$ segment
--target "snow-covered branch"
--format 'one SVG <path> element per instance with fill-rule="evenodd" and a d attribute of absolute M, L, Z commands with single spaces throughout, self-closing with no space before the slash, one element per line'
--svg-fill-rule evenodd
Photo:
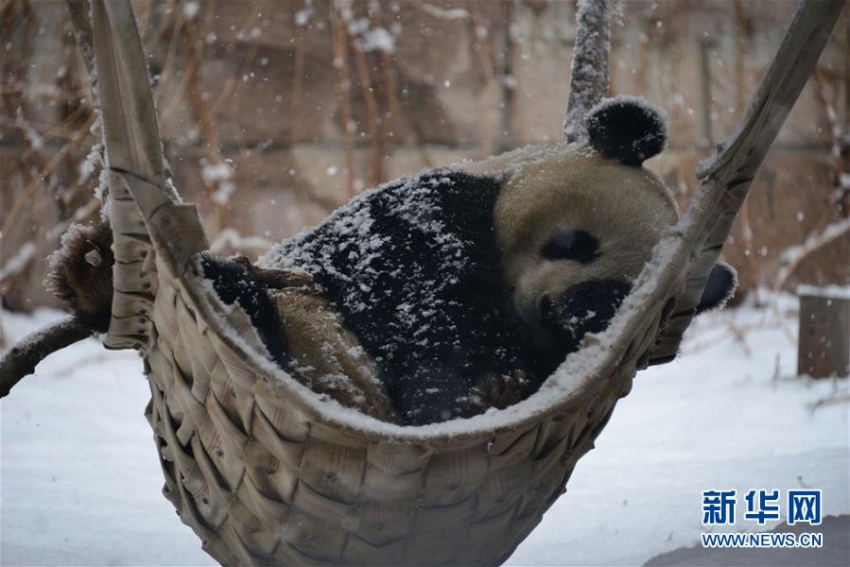
<path fill-rule="evenodd" d="M 781 290 L 788 278 L 808 255 L 846 234 L 850 234 L 850 216 L 829 225 L 823 230 L 817 233 L 810 234 L 803 244 L 790 247 L 781 254 L 780 259 L 782 266 L 777 276 L 774 286 L 775 291 Z"/>
<path fill-rule="evenodd" d="M 0 398 L 5 397 L 16 384 L 27 375 L 34 373 L 36 365 L 51 354 L 92 335 L 92 330 L 71 316 L 56 323 L 25 337 L 0 359 Z"/>
<path fill-rule="evenodd" d="M 424 12 L 434 17 L 446 20 L 464 20 L 470 18 L 470 13 L 466 10 L 461 8 L 445 9 L 433 5 L 429 3 L 414 4 Z"/>
<path fill-rule="evenodd" d="M 577 32 L 572 63 L 570 92 L 568 109 L 564 125 L 565 139 L 570 142 L 585 138 L 587 134 L 583 121 L 586 112 L 608 94 L 608 62 L 610 50 L 610 33 L 608 0 L 579 0 L 577 11 Z"/>

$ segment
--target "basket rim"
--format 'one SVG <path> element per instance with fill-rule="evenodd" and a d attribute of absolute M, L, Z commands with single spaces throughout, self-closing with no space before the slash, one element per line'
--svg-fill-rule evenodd
<path fill-rule="evenodd" d="M 392 424 L 372 417 L 330 399 L 323 399 L 226 327 L 226 320 L 216 298 L 210 297 L 210 292 L 198 270 L 188 268 L 175 275 L 184 293 L 184 298 L 225 345 L 239 356 L 263 382 L 257 386 L 256 395 L 282 396 L 295 405 L 310 419 L 361 437 L 366 441 L 398 444 L 457 445 L 493 437 L 498 434 L 525 429 L 546 418 L 587 404 L 589 399 L 609 395 L 620 395 L 636 372 L 637 352 L 628 360 L 624 359 L 627 347 L 641 333 L 658 333 L 659 317 L 653 315 L 675 291 L 686 270 L 689 249 L 687 240 L 677 237 L 683 218 L 660 242 L 637 279 L 633 289 L 605 331 L 588 337 L 582 348 L 568 357 L 533 395 L 504 409 L 492 409 L 480 415 L 418 426 Z M 613 371 L 631 364 L 628 377 L 624 383 L 611 383 Z M 169 250 L 156 250 L 160 254 Z"/>

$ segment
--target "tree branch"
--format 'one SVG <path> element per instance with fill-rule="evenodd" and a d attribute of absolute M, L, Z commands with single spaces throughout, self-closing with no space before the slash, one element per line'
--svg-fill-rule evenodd
<path fill-rule="evenodd" d="M 577 10 L 577 33 L 574 48 L 571 73 L 570 93 L 567 114 L 564 125 L 565 138 L 567 142 L 573 142 L 588 137 L 584 123 L 584 117 L 590 109 L 608 94 L 608 63 L 610 48 L 610 33 L 608 0 L 579 0 Z"/>
<path fill-rule="evenodd" d="M 83 54 L 83 59 L 90 77 L 94 77 L 94 62 L 93 39 L 91 23 L 89 19 L 89 7 L 86 0 L 66 0 L 66 6 L 73 26 L 75 31 L 75 39 Z"/>
<path fill-rule="evenodd" d="M 34 373 L 36 365 L 54 352 L 60 350 L 92 335 L 93 331 L 72 317 L 68 317 L 41 330 L 34 332 L 23 339 L 0 359 L 0 398 L 5 397 L 16 384 L 26 376 Z"/>

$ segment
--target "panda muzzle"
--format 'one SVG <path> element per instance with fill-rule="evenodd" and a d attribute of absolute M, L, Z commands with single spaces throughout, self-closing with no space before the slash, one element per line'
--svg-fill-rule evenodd
<path fill-rule="evenodd" d="M 577 351 L 583 338 L 588 333 L 597 333 L 605 330 L 632 287 L 630 283 L 622 280 L 608 279 L 578 283 L 572 286 L 554 300 L 548 294 L 540 299 L 540 316 L 544 330 L 554 338 L 553 346 L 564 355 Z"/>

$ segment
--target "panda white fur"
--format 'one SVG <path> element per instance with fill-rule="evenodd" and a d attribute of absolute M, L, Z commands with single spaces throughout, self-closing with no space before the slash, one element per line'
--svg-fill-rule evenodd
<path fill-rule="evenodd" d="M 590 144 L 556 144 L 527 148 L 482 161 L 427 171 L 389 183 L 355 198 L 315 228 L 282 243 L 259 260 L 262 268 L 307 272 L 376 365 L 387 394 L 403 423 L 418 425 L 471 415 L 494 405 L 500 407 L 528 396 L 577 348 L 586 333 L 604 331 L 665 229 L 678 220 L 675 204 L 661 181 L 640 164 L 663 149 L 667 131 L 661 113 L 635 97 L 619 97 L 603 102 L 587 115 Z M 710 308 L 729 296 L 735 278 L 719 277 L 701 308 Z"/>
<path fill-rule="evenodd" d="M 415 425 L 448 420 L 515 403 L 533 393 L 569 354 L 578 349 L 585 334 L 605 330 L 664 230 L 678 219 L 674 203 L 660 180 L 640 164 L 663 149 L 667 132 L 660 112 L 631 96 L 606 100 L 587 114 L 589 143 L 547 145 L 523 149 L 479 162 L 425 171 L 360 195 L 316 227 L 276 246 L 254 267 L 245 258 L 228 259 L 202 254 L 197 267 L 225 304 L 238 302 L 250 317 L 271 358 L 312 389 L 382 420 Z M 109 252 L 112 234 L 107 224 L 69 232 L 62 251 L 55 255 L 49 280 L 52 288 L 82 323 L 102 333 L 109 323 L 112 291 L 111 256 L 93 266 L 88 260 L 91 249 Z M 719 264 L 710 275 L 698 312 L 722 304 L 735 288 L 734 272 Z"/>

